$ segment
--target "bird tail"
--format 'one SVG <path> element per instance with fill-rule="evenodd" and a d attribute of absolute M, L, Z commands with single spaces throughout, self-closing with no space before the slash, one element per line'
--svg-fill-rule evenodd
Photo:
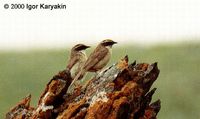
<path fill-rule="evenodd" d="M 85 73 L 85 71 L 81 70 L 75 77 L 71 83 L 69 87 L 67 92 L 70 93 L 72 93 L 73 89 L 71 88 L 75 88 L 76 84 L 76 81 L 82 79 Z"/>
<path fill-rule="evenodd" d="M 75 77 L 73 81 L 76 81 L 82 79 L 85 74 L 85 71 L 83 70 L 81 70 Z"/>

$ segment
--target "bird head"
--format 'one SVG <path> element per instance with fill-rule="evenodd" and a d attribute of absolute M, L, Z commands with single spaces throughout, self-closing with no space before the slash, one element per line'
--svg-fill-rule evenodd
<path fill-rule="evenodd" d="M 91 47 L 83 44 L 78 44 L 76 45 L 72 48 L 72 51 L 80 51 L 84 50 L 88 48 L 89 48 Z"/>
<path fill-rule="evenodd" d="M 118 43 L 110 39 L 105 39 L 107 40 L 103 40 L 100 44 L 104 46 L 108 46 L 113 47 L 111 46 Z"/>

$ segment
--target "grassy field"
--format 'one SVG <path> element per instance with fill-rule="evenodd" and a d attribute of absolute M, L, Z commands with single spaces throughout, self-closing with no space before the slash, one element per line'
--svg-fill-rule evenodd
<path fill-rule="evenodd" d="M 145 62 L 149 63 L 158 62 L 158 66 L 161 71 L 159 76 L 153 87 L 157 87 L 157 90 L 154 96 L 154 100 L 161 99 L 161 110 L 158 115 L 158 119 L 199 119 L 200 117 L 200 60 L 200 44 L 181 44 L 177 45 L 173 45 L 157 46 L 149 48 L 141 48 L 133 46 L 119 47 L 114 47 L 112 60 L 110 61 L 110 65 L 127 54 L 129 55 L 129 61 Z M 22 52 L 0 52 L 0 119 L 4 118 L 5 113 L 23 97 L 30 93 L 32 94 L 32 105 L 36 106 L 39 97 L 45 87 L 46 83 L 50 80 L 53 75 L 60 71 L 64 69 L 67 62 L 68 52 L 70 52 L 66 49 L 61 49 L 59 50 L 41 50 Z"/>

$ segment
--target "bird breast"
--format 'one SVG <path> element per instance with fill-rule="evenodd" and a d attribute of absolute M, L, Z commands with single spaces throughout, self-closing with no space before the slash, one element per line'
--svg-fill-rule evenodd
<path fill-rule="evenodd" d="M 87 57 L 84 51 L 83 51 L 78 54 L 76 55 L 79 55 L 79 59 L 76 63 L 76 65 L 75 63 L 71 70 L 71 77 L 74 78 L 78 73 L 81 69 L 83 65 L 87 59 Z"/>

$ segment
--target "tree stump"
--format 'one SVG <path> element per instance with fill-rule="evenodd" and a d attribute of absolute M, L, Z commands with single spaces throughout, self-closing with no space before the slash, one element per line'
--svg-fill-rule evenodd
<path fill-rule="evenodd" d="M 69 86 L 73 79 L 72 79 L 68 70 L 64 70 L 60 72 L 52 78 L 46 86 L 44 91 L 40 97 L 38 102 L 38 106 L 34 108 L 30 106 L 30 102 L 31 96 L 26 97 L 10 110 L 6 115 L 6 119 L 67 119 L 156 119 L 157 114 L 160 109 L 160 99 L 152 103 L 151 104 L 151 100 L 156 88 L 151 89 L 152 85 L 157 78 L 159 74 L 159 70 L 156 63 L 151 64 L 143 63 L 138 64 L 135 62 L 128 64 L 128 56 L 126 56 L 116 63 L 109 67 L 96 74 L 88 81 L 86 85 L 78 85 L 74 90 L 72 94 L 68 94 L 66 93 Z"/>

